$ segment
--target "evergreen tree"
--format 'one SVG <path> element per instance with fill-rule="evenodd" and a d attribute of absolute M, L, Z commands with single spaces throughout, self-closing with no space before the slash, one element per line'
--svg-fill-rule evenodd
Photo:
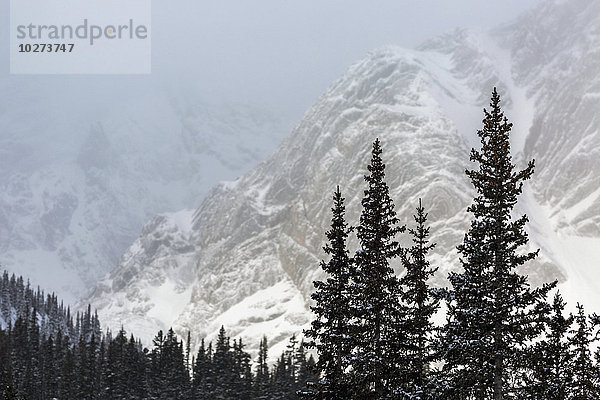
<path fill-rule="evenodd" d="M 232 390 L 235 380 L 233 370 L 233 359 L 231 353 L 231 349 L 230 338 L 227 336 L 226 331 L 222 325 L 218 335 L 213 358 L 213 366 L 214 370 L 218 375 L 218 379 L 215 379 L 214 394 L 215 399 L 229 399 L 231 396 Z"/>
<path fill-rule="evenodd" d="M 13 384 L 16 390 L 26 395 L 25 390 L 28 386 L 28 381 L 30 378 L 30 373 L 31 357 L 28 334 L 27 318 L 18 317 L 15 322 L 11 334 L 11 362 L 13 377 Z"/>
<path fill-rule="evenodd" d="M 194 398 L 203 399 L 208 398 L 210 394 L 214 392 L 214 371 L 212 361 L 212 344 L 209 345 L 208 349 L 205 348 L 205 342 L 203 338 L 196 357 L 193 369 L 193 379 L 192 390 Z"/>
<path fill-rule="evenodd" d="M 126 353 L 127 343 L 127 339 L 125 331 L 122 326 L 116 336 L 109 342 L 106 357 L 106 366 L 104 380 L 106 386 L 104 395 L 108 398 L 117 400 L 128 399 L 130 394 L 129 392 L 130 378 L 126 370 L 127 362 Z"/>
<path fill-rule="evenodd" d="M 107 367 L 106 354 L 107 342 L 108 338 L 100 336 L 98 349 L 97 360 L 96 381 L 99 388 L 98 395 L 99 398 L 103 398 L 102 396 L 104 392 L 105 387 L 105 380 L 104 382 L 105 373 L 104 373 Z"/>
<path fill-rule="evenodd" d="M 77 400 L 77 393 L 78 387 L 77 383 L 76 364 L 75 356 L 69 345 L 69 341 L 65 340 L 66 348 L 61 371 L 61 384 L 59 387 L 59 394 L 58 398 L 62 400 Z"/>
<path fill-rule="evenodd" d="M 55 350 L 54 341 L 51 335 L 49 338 L 43 338 L 41 348 L 41 360 L 42 358 L 41 369 L 40 390 L 42 398 L 47 398 L 51 399 L 57 397 L 57 384 L 58 376 L 57 356 Z"/>
<path fill-rule="evenodd" d="M 315 316 L 310 328 L 303 333 L 311 340 L 306 343 L 306 347 L 316 349 L 319 357 L 315 367 L 318 375 L 318 381 L 312 387 L 307 398 L 320 399 L 344 399 L 349 398 L 347 377 L 345 372 L 350 363 L 351 344 L 349 326 L 352 315 L 349 300 L 349 285 L 351 262 L 346 244 L 348 235 L 351 230 L 345 220 L 345 211 L 344 200 L 338 186 L 333 197 L 334 204 L 332 210 L 331 229 L 325 233 L 329 242 L 324 246 L 325 253 L 330 256 L 329 262 L 321 261 L 321 268 L 327 275 L 325 281 L 314 281 L 315 290 L 311 296 L 315 303 L 311 309 Z"/>
<path fill-rule="evenodd" d="M 232 388 L 232 398 L 237 398 L 242 399 L 247 398 L 251 398 L 252 392 L 252 376 L 250 362 L 250 355 L 244 351 L 244 344 L 241 338 L 237 340 L 234 340 L 232 358 L 233 356 L 233 362 L 234 382 Z"/>
<path fill-rule="evenodd" d="M 161 398 L 166 399 L 182 399 L 187 391 L 187 387 L 189 383 L 189 376 L 185 367 L 183 342 L 178 339 L 172 328 L 168 332 L 162 350 L 162 365 L 163 387 L 161 391 Z"/>
<path fill-rule="evenodd" d="M 491 111 L 484 110 L 483 130 L 478 131 L 482 147 L 480 151 L 473 149 L 471 153 L 471 161 L 478 163 L 478 169 L 465 171 L 478 193 L 468 211 L 474 214 L 470 227 L 458 249 L 461 256 L 462 272 L 449 273 L 451 287 L 447 295 L 448 321 L 445 327 L 443 346 L 445 353 L 444 369 L 448 380 L 443 387 L 448 389 L 446 398 L 465 398 L 502 400 L 516 395 L 512 377 L 525 366 L 528 343 L 543 330 L 542 316 L 548 307 L 543 301 L 553 284 L 531 290 L 527 277 L 518 273 L 515 269 L 536 257 L 537 252 L 519 254 L 519 249 L 529 241 L 524 229 L 527 219 L 525 215 L 513 221 L 511 213 L 523 188 L 523 182 L 531 177 L 534 167 L 532 160 L 524 170 L 516 171 L 511 159 L 509 137 L 512 124 L 507 121 L 499 107 L 500 99 L 494 87 L 491 100 Z"/>
<path fill-rule="evenodd" d="M 597 339 L 597 335 L 594 334 L 596 327 L 594 321 L 589 321 L 582 305 L 577 304 L 577 313 L 575 316 L 575 328 L 571 330 L 570 344 L 574 354 L 574 358 L 572 366 L 573 381 L 570 390 L 570 400 L 588 400 L 600 398 L 600 389 L 598 385 L 599 370 L 592 360 L 591 346 Z"/>
<path fill-rule="evenodd" d="M 185 342 L 185 361 L 184 359 L 185 366 L 188 376 L 191 376 L 191 371 L 192 367 L 191 362 L 190 356 L 191 358 L 191 333 L 188 329 L 186 344 Z"/>
<path fill-rule="evenodd" d="M 134 338 L 133 334 L 132 334 L 126 346 L 125 355 L 126 364 L 122 366 L 130 380 L 130 383 L 128 388 L 129 398 L 142 400 L 147 398 L 147 391 L 148 387 L 146 379 L 147 370 L 146 357 L 142 349 L 141 343 Z"/>
<path fill-rule="evenodd" d="M 275 363 L 272 379 L 272 387 L 270 391 L 270 400 L 290 400 L 296 398 L 294 391 L 295 383 L 292 371 L 291 370 L 291 360 L 288 352 L 284 351 L 277 360 L 276 365 Z"/>
<path fill-rule="evenodd" d="M 255 398 L 258 400 L 265 400 L 269 399 L 270 376 L 268 362 L 268 348 L 267 337 L 265 336 L 260 340 L 258 358 L 257 360 L 255 372 L 254 388 Z"/>
<path fill-rule="evenodd" d="M 546 337 L 534 345 L 530 358 L 531 362 L 530 369 L 524 381 L 524 393 L 528 399 L 543 400 L 564 400 L 568 399 L 573 378 L 572 366 L 573 356 L 567 337 L 573 321 L 573 315 L 564 316 L 565 303 L 558 291 L 554 297 L 552 308 L 552 314 L 548 319 Z"/>
<path fill-rule="evenodd" d="M 307 351 L 303 340 L 301 340 L 294 354 L 294 359 L 296 374 L 296 381 L 295 394 L 303 398 L 309 393 L 309 388 L 312 388 L 315 377 L 314 371 L 315 363 L 314 359 L 307 358 Z"/>
<path fill-rule="evenodd" d="M 162 395 L 162 391 L 166 384 L 165 369 L 164 348 L 166 339 L 162 330 L 159 330 L 153 339 L 153 347 L 149 355 L 150 362 L 148 382 L 149 382 L 149 386 L 150 394 L 153 399 L 159 399 Z"/>
<path fill-rule="evenodd" d="M 353 351 L 350 364 L 353 379 L 351 398 L 356 399 L 382 399 L 391 397 L 396 390 L 394 383 L 397 376 L 401 373 L 397 349 L 398 345 L 404 342 L 399 324 L 403 317 L 399 312 L 400 308 L 399 300 L 400 290 L 398 280 L 390 264 L 390 260 L 400 254 L 400 248 L 395 235 L 406 228 L 399 226 L 394 207 L 385 178 L 385 166 L 381 157 L 382 150 L 378 138 L 373 144 L 371 161 L 368 167 L 369 174 L 364 177 L 367 185 L 362 202 L 363 209 L 357 231 L 360 247 L 354 258 L 353 279 L 351 285 L 351 297 L 350 306 L 354 317 L 351 326 L 352 347 Z"/>
<path fill-rule="evenodd" d="M 398 386 L 402 388 L 403 396 L 412 399 L 428 399 L 433 398 L 432 387 L 430 380 L 430 365 L 436 358 L 434 336 L 435 329 L 432 318 L 439 308 L 439 294 L 435 289 L 428 287 L 428 281 L 438 269 L 431 267 L 427 257 L 430 250 L 436 246 L 428 242 L 430 228 L 426 226 L 427 214 L 420 200 L 414 216 L 416 228 L 407 230 L 412 237 L 413 245 L 401 253 L 401 258 L 405 273 L 400 282 L 402 288 L 401 295 L 403 314 L 403 320 L 402 329 L 405 336 L 405 341 L 397 352 L 404 353 L 402 365 L 403 372 L 398 378 Z"/>

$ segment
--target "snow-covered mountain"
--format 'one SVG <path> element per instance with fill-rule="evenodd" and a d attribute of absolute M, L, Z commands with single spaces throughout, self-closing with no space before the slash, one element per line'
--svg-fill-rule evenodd
<path fill-rule="evenodd" d="M 145 78 L 109 77 L 24 78 L 13 76 L 0 83 L 3 92 L 0 111 L 0 264 L 11 271 L 30 277 L 33 283 L 61 294 L 66 300 L 74 300 L 89 290 L 96 281 L 114 268 L 121 255 L 138 235 L 145 222 L 158 212 L 197 206 L 207 191 L 221 180 L 235 178 L 254 166 L 275 148 L 284 129 L 282 121 L 260 107 L 240 104 L 212 104 L 201 101 L 202 96 L 192 90 L 178 91 Z"/>
<path fill-rule="evenodd" d="M 448 271 L 458 266 L 456 248 L 469 224 L 466 210 L 473 193 L 464 171 L 469 165 L 469 149 L 477 145 L 476 134 L 493 86 L 497 86 L 507 115 L 514 124 L 512 149 L 519 163 L 535 157 L 537 170 L 518 207 L 529 214 L 532 246 L 542 247 L 541 256 L 526 268 L 534 284 L 559 278 L 570 302 L 579 300 L 600 311 L 594 270 L 600 253 L 599 209 L 600 203 L 599 123 L 600 97 L 600 3 L 590 0 L 547 1 L 509 25 L 486 32 L 456 31 L 423 44 L 415 50 L 387 47 L 375 51 L 355 64 L 321 96 L 271 157 L 240 179 L 214 187 L 197 210 L 159 215 L 149 222 L 115 268 L 85 300 L 98 307 L 102 321 L 114 326 L 122 324 L 148 340 L 158 328 L 174 326 L 179 333 L 194 332 L 194 340 L 213 335 L 222 323 L 232 336 L 242 336 L 252 347 L 261 334 L 267 334 L 272 344 L 279 344 L 311 320 L 307 308 L 313 280 L 321 277 L 318 262 L 323 256 L 321 248 L 330 218 L 331 194 L 338 183 L 347 200 L 349 223 L 357 223 L 371 143 L 378 136 L 382 141 L 388 181 L 401 220 L 409 224 L 419 196 L 429 212 L 433 240 L 438 243 L 432 262 L 441 268 L 435 283 L 443 285 Z"/>

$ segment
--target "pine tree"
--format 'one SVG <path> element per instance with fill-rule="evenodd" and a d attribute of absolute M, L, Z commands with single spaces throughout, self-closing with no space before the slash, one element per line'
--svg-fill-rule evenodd
<path fill-rule="evenodd" d="M 227 399 L 231 397 L 232 387 L 235 381 L 233 371 L 233 358 L 231 352 L 231 348 L 230 339 L 227 335 L 225 328 L 221 326 L 218 336 L 213 357 L 213 368 L 218 377 L 215 381 L 215 385 L 213 393 L 216 399 Z"/>
<path fill-rule="evenodd" d="M 314 368 L 314 358 L 311 365 L 307 356 L 307 351 L 303 340 L 301 340 L 294 354 L 294 359 L 296 375 L 296 386 L 294 392 L 297 396 L 304 398 L 309 393 L 308 388 L 312 387 L 315 377 L 313 372 Z"/>
<path fill-rule="evenodd" d="M 382 150 L 378 139 L 373 143 L 372 156 L 365 179 L 367 185 L 362 202 L 363 209 L 357 231 L 360 247 L 354 258 L 354 263 L 350 305 L 354 317 L 351 327 L 352 344 L 353 352 L 350 365 L 352 372 L 353 399 L 381 399 L 390 397 L 395 392 L 394 381 L 401 372 L 397 357 L 396 347 L 405 340 L 397 335 L 401 332 L 398 325 L 401 320 L 399 299 L 400 289 L 397 277 L 390 265 L 390 260 L 400 254 L 400 248 L 395 236 L 406 228 L 398 226 L 398 221 L 385 179 L 385 165 L 381 159 Z"/>
<path fill-rule="evenodd" d="M 573 355 L 567 339 L 567 335 L 573 322 L 573 315 L 564 316 L 565 303 L 558 291 L 554 297 L 552 308 L 552 315 L 548 317 L 546 337 L 534 345 L 530 357 L 531 363 L 530 368 L 524 381 L 525 393 L 528 399 L 543 400 L 566 400 L 569 395 L 573 377 L 572 369 Z"/>
<path fill-rule="evenodd" d="M 27 314 L 30 317 L 26 324 L 26 330 L 27 332 L 25 337 L 27 357 L 23 360 L 26 366 L 26 373 L 24 382 L 24 386 L 21 391 L 26 398 L 35 398 L 39 395 L 40 367 L 40 334 L 38 322 L 38 314 L 36 308 L 33 308 L 31 313 L 29 314 L 29 306 L 30 302 L 26 302 Z"/>
<path fill-rule="evenodd" d="M 321 268 L 327 274 L 326 281 L 314 281 L 315 291 L 311 296 L 315 304 L 310 308 L 316 317 L 311 323 L 311 328 L 303 332 L 309 340 L 305 347 L 317 349 L 318 358 L 315 368 L 318 374 L 318 380 L 309 392 L 307 398 L 320 399 L 344 399 L 349 398 L 347 377 L 345 373 L 350 361 L 351 344 L 349 336 L 349 324 L 352 317 L 349 301 L 349 283 L 351 263 L 346 243 L 348 235 L 351 230 L 345 220 L 345 211 L 344 200 L 338 186 L 333 197 L 334 205 L 332 209 L 331 229 L 325 233 L 329 242 L 322 248 L 330 258 L 329 262 L 321 261 Z"/>
<path fill-rule="evenodd" d="M 193 369 L 193 379 L 192 390 L 194 398 L 202 399 L 207 398 L 210 394 L 214 392 L 213 379 L 214 373 L 212 361 L 212 346 L 211 344 L 207 350 L 205 347 L 205 342 L 203 338 L 196 357 Z"/>
<path fill-rule="evenodd" d="M 162 395 L 162 391 L 165 386 L 165 364 L 164 355 L 165 337 L 163 331 L 160 329 L 153 339 L 153 347 L 149 356 L 150 361 L 148 382 L 149 384 L 150 395 L 154 398 L 158 399 Z"/>
<path fill-rule="evenodd" d="M 250 362 L 250 355 L 244 351 L 244 344 L 241 338 L 237 340 L 234 340 L 232 357 L 233 359 L 233 363 L 234 381 L 232 387 L 232 398 L 250 398 L 252 393 L 252 376 Z"/>
<path fill-rule="evenodd" d="M 254 388 L 255 398 L 259 400 L 267 400 L 269 397 L 270 378 L 268 362 L 268 348 L 267 337 L 265 336 L 260 340 L 258 358 L 257 360 L 255 372 Z"/>
<path fill-rule="evenodd" d="M 56 337 L 55 349 L 56 359 L 56 365 L 59 370 L 56 384 L 57 388 L 57 398 L 62 399 L 68 399 L 73 398 L 74 392 L 73 383 L 75 366 L 70 347 L 71 347 L 68 335 L 64 335 L 60 329 Z"/>
<path fill-rule="evenodd" d="M 272 387 L 270 391 L 270 400 L 289 400 L 297 398 L 294 391 L 295 386 L 295 382 L 291 366 L 291 357 L 288 351 L 284 351 L 277 360 L 276 365 L 275 363 L 272 379 Z"/>
<path fill-rule="evenodd" d="M 428 240 L 430 228 L 426 226 L 427 214 L 420 200 L 414 216 L 416 227 L 407 231 L 412 235 L 413 246 L 402 252 L 401 259 L 405 272 L 404 276 L 400 279 L 402 308 L 404 317 L 402 327 L 406 340 L 397 351 L 403 354 L 403 372 L 398 378 L 398 386 L 403 389 L 404 396 L 413 399 L 429 399 L 433 397 L 430 379 L 430 365 L 436 358 L 434 336 L 435 329 L 432 318 L 439 308 L 439 292 L 428 286 L 428 281 L 436 272 L 438 268 L 432 268 L 428 260 L 428 252 L 436 246 Z"/>
<path fill-rule="evenodd" d="M 31 357 L 28 334 L 28 325 L 26 321 L 30 317 L 24 318 L 20 316 L 15 321 L 11 334 L 11 360 L 13 376 L 13 384 L 16 390 L 26 395 L 25 390 L 28 386 L 28 382 L 31 359 Z"/>
<path fill-rule="evenodd" d="M 577 313 L 575 316 L 575 328 L 571 330 L 570 344 L 574 354 L 574 358 L 572 366 L 573 379 L 570 391 L 570 400 L 588 400 L 600 398 L 600 389 L 598 386 L 598 380 L 599 372 L 597 367 L 592 360 L 591 346 L 597 339 L 597 335 L 594 334 L 596 327 L 593 318 L 589 321 L 582 305 L 577 304 Z"/>
<path fill-rule="evenodd" d="M 185 359 L 183 342 L 179 340 L 171 327 L 167 333 L 162 349 L 162 367 L 163 387 L 161 391 L 162 398 L 169 399 L 182 399 L 185 393 L 187 393 L 187 387 L 189 383 L 189 376 L 185 367 Z"/>
<path fill-rule="evenodd" d="M 188 387 L 188 391 L 186 394 L 186 398 L 191 398 L 191 382 L 192 372 L 191 351 L 191 333 L 188 329 L 187 338 L 185 344 L 185 360 L 184 360 L 186 372 L 188 379 L 189 383 Z"/>
<path fill-rule="evenodd" d="M 42 361 L 41 366 L 41 379 L 40 383 L 41 387 L 41 397 L 53 399 L 57 396 L 57 382 L 58 378 L 57 373 L 57 356 L 55 350 L 54 341 L 51 335 L 48 338 L 44 337 L 41 346 L 41 357 Z"/>
<path fill-rule="evenodd" d="M 478 131 L 482 147 L 480 151 L 473 149 L 471 153 L 471 161 L 478 163 L 478 169 L 466 171 L 477 192 L 474 202 L 467 210 L 473 214 L 473 220 L 462 244 L 458 246 L 463 272 L 450 273 L 449 278 L 451 287 L 448 293 L 448 320 L 444 332 L 445 370 L 448 381 L 444 386 L 449 387 L 447 398 L 465 398 L 502 400 L 515 395 L 515 388 L 510 377 L 522 370 L 528 343 L 542 331 L 542 316 L 548 308 L 544 301 L 552 284 L 531 290 L 527 277 L 518 273 L 517 268 L 536 257 L 537 252 L 519 254 L 518 250 L 529 242 L 524 227 L 528 220 L 526 216 L 513 220 L 511 213 L 523 188 L 523 182 L 531 177 L 534 167 L 532 160 L 524 170 L 516 171 L 511 159 L 509 137 L 512 124 L 507 121 L 499 107 L 500 99 L 494 87 L 491 100 L 491 111 L 484 110 L 483 130 Z"/>
<path fill-rule="evenodd" d="M 147 384 L 146 379 L 147 367 L 145 354 L 143 353 L 141 343 L 134 338 L 132 333 L 125 349 L 125 356 L 126 364 L 122 366 L 130 380 L 128 391 L 129 399 L 137 399 L 141 400 L 147 398 Z"/>
<path fill-rule="evenodd" d="M 67 339 L 62 343 L 64 343 L 66 349 L 62 365 L 61 374 L 61 384 L 59 387 L 59 399 L 72 400 L 77 399 L 77 391 L 78 387 L 77 382 L 77 374 L 75 357 Z"/>
<path fill-rule="evenodd" d="M 113 399 L 125 399 L 129 398 L 129 385 L 130 385 L 128 372 L 126 368 L 127 364 L 126 352 L 127 344 L 127 339 L 125 330 L 122 326 L 116 336 L 109 342 L 106 357 L 106 366 L 104 379 L 105 385 L 105 397 Z"/>

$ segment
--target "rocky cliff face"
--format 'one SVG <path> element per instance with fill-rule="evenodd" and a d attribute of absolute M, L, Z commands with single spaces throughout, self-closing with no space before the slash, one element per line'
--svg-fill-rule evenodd
<path fill-rule="evenodd" d="M 527 187 L 518 210 L 530 214 L 532 247 L 540 245 L 543 254 L 525 269 L 535 283 L 559 278 L 566 292 L 593 302 L 593 283 L 581 271 L 591 271 L 600 241 L 597 229 L 600 166 L 597 161 L 598 119 L 597 81 L 600 62 L 596 53 L 600 40 L 596 34 L 600 9 L 592 0 L 573 3 L 547 2 L 509 26 L 482 33 L 459 31 L 427 42 L 415 51 L 390 47 L 375 51 L 354 65 L 321 96 L 271 157 L 240 179 L 214 188 L 195 212 L 159 216 L 149 223 L 118 265 L 85 300 L 100 308 L 101 320 L 113 325 L 122 323 L 149 339 L 157 329 L 173 326 L 182 334 L 192 329 L 197 338 L 213 335 L 221 324 L 253 346 L 258 336 L 265 334 L 277 345 L 309 322 L 308 304 L 313 280 L 321 278 L 318 262 L 323 256 L 321 248 L 330 217 L 331 194 L 338 184 L 347 199 L 349 223 L 357 223 L 371 143 L 377 136 L 382 141 L 388 181 L 401 220 L 408 224 L 419 197 L 429 212 L 433 240 L 438 243 L 432 261 L 440 270 L 434 284 L 443 285 L 448 271 L 459 266 L 455 249 L 467 228 L 469 217 L 465 211 L 474 193 L 463 171 L 469 167 L 469 149 L 477 145 L 476 134 L 493 86 L 498 87 L 507 116 L 514 124 L 512 149 L 518 162 L 535 157 L 538 165 L 533 183 Z M 570 25 L 570 35 L 560 36 L 561 26 Z M 574 17 L 582 24 L 571 25 Z"/>
<path fill-rule="evenodd" d="M 61 81 L 50 79 L 39 82 L 33 76 L 25 83 L 12 76 L 7 82 L 0 82 L 4 94 L 0 103 L 0 251 L 1 267 L 32 278 L 32 284 L 56 291 L 68 301 L 78 298 L 115 266 L 121 255 L 138 235 L 143 224 L 158 212 L 197 206 L 210 188 L 222 179 L 232 179 L 246 171 L 274 149 L 283 124 L 264 110 L 253 106 L 227 104 L 213 105 L 201 102 L 197 93 L 172 95 L 164 88 L 149 82 L 133 84 L 128 79 L 115 86 L 116 79 L 91 79 L 75 87 L 59 85 Z M 109 93 L 109 98 L 94 99 L 97 93 Z"/>

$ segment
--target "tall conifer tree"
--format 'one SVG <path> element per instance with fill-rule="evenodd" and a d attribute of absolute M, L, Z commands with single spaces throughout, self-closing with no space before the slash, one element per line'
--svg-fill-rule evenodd
<path fill-rule="evenodd" d="M 348 235 L 351 230 L 345 220 L 345 211 L 344 200 L 338 186 L 333 196 L 333 202 L 331 228 L 325 233 L 328 241 L 324 248 L 325 253 L 330 257 L 329 261 L 321 261 L 321 268 L 326 274 L 325 281 L 314 281 L 315 291 L 310 297 L 315 301 L 311 309 L 315 316 L 310 328 L 304 332 L 309 341 L 305 344 L 307 348 L 316 348 L 319 357 L 316 363 L 316 369 L 318 373 L 318 381 L 312 386 L 307 398 L 320 399 L 344 399 L 349 398 L 347 377 L 345 371 L 348 366 L 351 349 L 351 343 L 349 339 L 349 325 L 352 315 L 349 305 L 349 284 L 351 261 L 347 247 L 347 241 Z"/>
<path fill-rule="evenodd" d="M 471 161 L 478 163 L 478 168 L 466 172 L 477 192 L 474 202 L 467 210 L 473 214 L 470 228 L 458 250 L 461 256 L 462 272 L 451 273 L 449 277 L 451 285 L 448 295 L 448 322 L 445 328 L 445 366 L 450 392 L 445 396 L 449 398 L 488 399 L 501 400 L 515 395 L 515 388 L 511 377 L 522 368 L 528 343 L 540 333 L 543 327 L 541 316 L 547 309 L 544 300 L 552 285 L 546 285 L 537 289 L 530 288 L 527 277 L 518 273 L 517 268 L 536 257 L 537 252 L 519 253 L 520 248 L 527 244 L 528 238 L 524 228 L 528 218 L 524 215 L 516 219 L 512 219 L 512 212 L 523 187 L 523 182 L 532 176 L 535 162 L 531 161 L 524 170 L 518 171 L 513 164 L 510 152 L 509 134 L 512 126 L 501 112 L 499 95 L 494 87 L 489 112 L 484 109 L 483 129 L 477 132 L 482 144 L 481 150 L 471 150 Z"/>
<path fill-rule="evenodd" d="M 588 318 L 582 305 L 577 304 L 577 313 L 575 316 L 575 327 L 571 331 L 570 343 L 574 354 L 574 358 L 572 366 L 573 381 L 570 390 L 570 395 L 569 399 L 576 400 L 590 400 L 600 398 L 600 390 L 598 383 L 599 371 L 592 358 L 591 346 L 597 339 L 595 332 L 596 328 L 594 320 L 598 318 Z"/>
<path fill-rule="evenodd" d="M 381 157 L 382 151 L 378 138 L 373 144 L 371 161 L 368 167 L 369 174 L 364 177 L 367 185 L 362 202 L 363 207 L 357 232 L 360 247 L 354 258 L 353 277 L 351 287 L 351 307 L 354 317 L 351 329 L 353 353 L 351 359 L 353 386 L 352 399 L 381 399 L 390 397 L 396 390 L 393 383 L 400 372 L 396 348 L 404 339 L 398 336 L 398 324 L 402 319 L 399 300 L 400 288 L 396 275 L 390 265 L 390 260 L 399 255 L 400 248 L 395 236 L 406 228 L 399 225 L 385 178 L 385 165 Z"/>
<path fill-rule="evenodd" d="M 270 378 L 268 362 L 268 346 L 267 337 L 264 335 L 260 342 L 259 347 L 258 359 L 256 365 L 255 370 L 254 391 L 256 399 L 263 400 L 267 400 L 269 397 L 269 390 Z"/>
<path fill-rule="evenodd" d="M 428 282 L 438 269 L 431 267 L 428 258 L 429 251 L 434 248 L 435 244 L 429 242 L 429 233 L 430 229 L 426 224 L 428 216 L 420 200 L 414 216 L 416 227 L 408 230 L 412 237 L 413 245 L 402 252 L 401 257 L 405 272 L 404 276 L 400 279 L 403 314 L 403 322 L 402 329 L 406 337 L 404 342 L 398 351 L 404 353 L 402 362 L 403 372 L 399 377 L 398 381 L 405 395 L 412 399 L 429 399 L 433 397 L 430 381 L 430 365 L 435 359 L 434 326 L 432 318 L 439 308 L 439 295 L 435 289 L 429 287 Z"/>

